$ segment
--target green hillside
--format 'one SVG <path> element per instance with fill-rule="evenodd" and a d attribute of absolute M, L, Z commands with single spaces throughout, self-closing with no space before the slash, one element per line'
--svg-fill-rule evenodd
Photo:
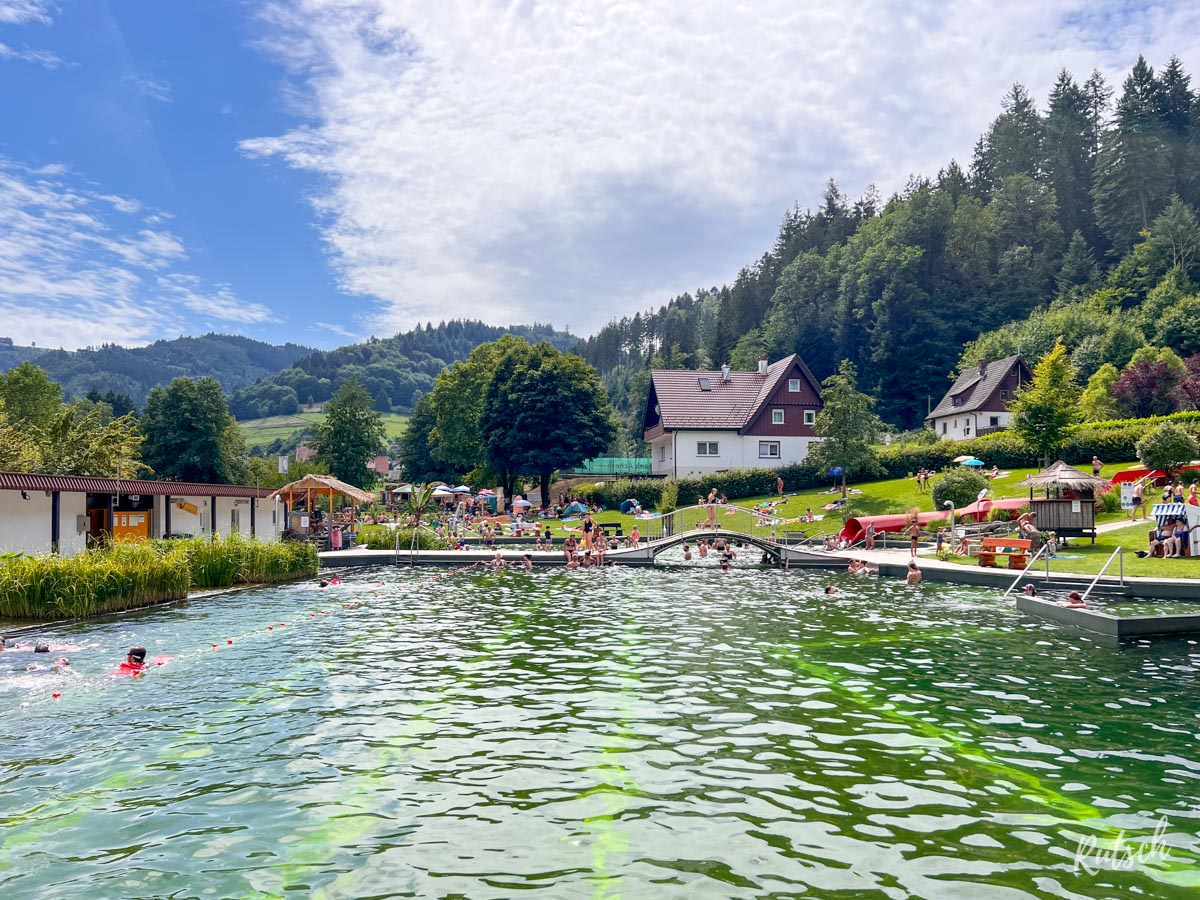
<path fill-rule="evenodd" d="M 325 414 L 318 411 L 303 411 L 295 414 L 274 416 L 242 421 L 238 423 L 248 450 L 290 451 L 299 444 L 299 433 L 324 421 Z M 381 414 L 389 441 L 397 441 L 407 425 L 407 417 L 394 414 Z"/>

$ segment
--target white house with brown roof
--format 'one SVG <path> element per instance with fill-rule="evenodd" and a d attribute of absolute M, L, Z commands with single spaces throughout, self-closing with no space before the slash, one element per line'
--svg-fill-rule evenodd
<path fill-rule="evenodd" d="M 1008 407 L 1019 389 L 1032 379 L 1031 371 L 1018 354 L 991 362 L 984 361 L 963 371 L 940 402 L 926 417 L 939 439 L 966 439 L 1007 429 L 1011 416 Z"/>
<path fill-rule="evenodd" d="M 822 407 L 820 385 L 799 356 L 795 354 L 771 364 L 761 359 L 756 372 L 736 372 L 724 365 L 720 371 L 653 370 L 644 417 L 643 439 L 651 444 L 653 474 L 674 477 L 687 477 L 740 468 L 773 468 L 802 461 L 817 438 L 814 429 L 816 415 Z"/>

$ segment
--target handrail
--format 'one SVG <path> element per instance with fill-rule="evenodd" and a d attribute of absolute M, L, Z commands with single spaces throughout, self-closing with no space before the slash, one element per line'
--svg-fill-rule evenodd
<path fill-rule="evenodd" d="M 1044 543 L 1034 556 L 1030 560 L 1002 596 L 1002 598 L 1007 596 L 1012 593 L 1016 586 L 1049 547 L 1049 543 Z"/>
<path fill-rule="evenodd" d="M 1121 556 L 1121 572 L 1121 584 L 1124 585 L 1123 574 L 1123 546 L 1118 545 L 1082 596 L 1081 601 L 1085 601 L 1115 557 Z"/>

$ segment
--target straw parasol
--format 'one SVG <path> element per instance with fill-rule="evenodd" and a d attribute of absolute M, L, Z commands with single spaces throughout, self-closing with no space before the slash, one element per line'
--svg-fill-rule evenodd
<path fill-rule="evenodd" d="M 299 480 L 286 485 L 271 494 L 268 499 L 286 497 L 289 503 L 289 508 L 294 509 L 296 495 L 300 494 L 306 501 L 305 509 L 311 511 L 313 507 L 313 493 L 329 495 L 330 501 L 330 508 L 332 512 L 334 495 L 340 495 L 350 498 L 352 502 L 370 503 L 376 499 L 375 494 L 356 487 L 331 476 L 310 474 Z"/>
<path fill-rule="evenodd" d="M 1079 470 L 1059 460 L 1041 472 L 1026 477 L 1016 486 L 1029 488 L 1031 500 L 1035 488 L 1045 488 L 1048 492 L 1051 488 L 1066 489 L 1077 492 L 1093 494 L 1108 487 L 1110 482 Z"/>

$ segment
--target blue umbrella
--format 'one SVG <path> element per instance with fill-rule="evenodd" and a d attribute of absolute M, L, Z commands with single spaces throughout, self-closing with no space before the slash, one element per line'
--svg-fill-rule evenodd
<path fill-rule="evenodd" d="M 981 467 L 986 464 L 982 461 L 977 459 L 971 458 L 973 459 L 966 460 L 962 462 L 962 465 L 974 467 Z"/>

